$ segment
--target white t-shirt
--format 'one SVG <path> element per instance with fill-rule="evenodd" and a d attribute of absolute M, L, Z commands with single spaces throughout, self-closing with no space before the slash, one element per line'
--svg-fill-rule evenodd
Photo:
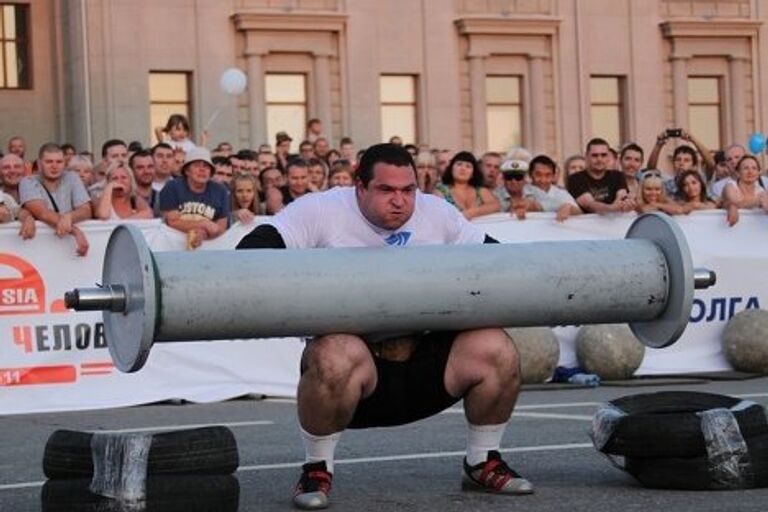
<path fill-rule="evenodd" d="M 288 248 L 376 247 L 451 244 L 478 244 L 484 241 L 485 233 L 465 219 L 458 210 L 443 199 L 429 194 L 416 193 L 414 212 L 409 220 L 397 230 L 386 230 L 373 225 L 361 214 L 356 197 L 356 187 L 337 187 L 327 191 L 308 194 L 292 202 L 265 223 L 276 227 Z"/>
<path fill-rule="evenodd" d="M 712 197 L 717 199 L 721 198 L 725 188 L 727 184 L 731 183 L 736 184 L 736 180 L 730 177 L 726 177 L 714 182 L 710 186 L 709 192 Z"/>
<path fill-rule="evenodd" d="M 529 195 L 539 203 L 545 212 L 556 212 L 563 204 L 571 204 L 577 207 L 577 204 L 573 197 L 565 190 L 553 185 L 546 191 L 538 187 L 531 185 L 526 185 L 524 193 L 527 197 Z"/>

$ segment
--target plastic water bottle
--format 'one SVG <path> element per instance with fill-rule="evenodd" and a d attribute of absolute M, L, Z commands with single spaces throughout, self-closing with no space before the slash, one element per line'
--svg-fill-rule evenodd
<path fill-rule="evenodd" d="M 599 386 L 600 382 L 600 378 L 597 374 L 581 373 L 577 373 L 573 375 L 568 379 L 569 383 L 588 386 L 595 387 Z"/>

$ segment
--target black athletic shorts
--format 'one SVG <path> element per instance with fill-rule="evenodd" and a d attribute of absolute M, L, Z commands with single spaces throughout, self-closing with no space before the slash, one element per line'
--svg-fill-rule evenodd
<path fill-rule="evenodd" d="M 387 360 L 376 356 L 370 345 L 378 376 L 376 387 L 371 395 L 360 402 L 348 428 L 364 428 L 402 425 L 435 415 L 458 402 L 460 398 L 451 396 L 445 388 L 444 379 L 446 365 L 454 339 L 458 333 L 454 331 L 427 332 L 420 337 L 412 355 L 407 361 L 399 362 Z"/>

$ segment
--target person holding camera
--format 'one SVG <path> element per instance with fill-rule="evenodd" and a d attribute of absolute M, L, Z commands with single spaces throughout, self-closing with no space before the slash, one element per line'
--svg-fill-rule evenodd
<path fill-rule="evenodd" d="M 679 145 L 674 149 L 672 157 L 672 177 L 664 181 L 665 191 L 668 197 L 676 196 L 678 192 L 677 177 L 687 170 L 698 170 L 704 178 L 705 182 L 709 182 L 713 176 L 716 165 L 709 149 L 694 136 L 690 133 L 680 128 L 672 128 L 664 131 L 659 134 L 647 162 L 647 167 L 651 169 L 660 169 L 657 165 L 660 152 L 667 142 L 673 139 L 681 139 L 686 142 L 690 142 L 693 146 L 686 144 Z"/>

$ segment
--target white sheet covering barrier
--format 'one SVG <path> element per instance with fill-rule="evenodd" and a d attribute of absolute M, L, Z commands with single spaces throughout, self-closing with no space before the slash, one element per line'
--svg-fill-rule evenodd
<path fill-rule="evenodd" d="M 0 225 L 0 414 L 12 414 L 117 407 L 177 398 L 198 402 L 218 401 L 250 393 L 274 396 L 294 396 L 302 344 L 299 339 L 267 340 L 236 340 L 155 345 L 146 367 L 136 374 L 122 374 L 113 367 L 106 347 L 99 313 L 67 311 L 63 305 L 63 293 L 75 287 L 90 286 L 99 281 L 106 242 L 114 224 L 94 221 L 82 224 L 91 245 L 86 258 L 76 257 L 72 238 L 58 239 L 48 227 L 39 226 L 35 240 L 20 241 L 17 224 Z M 697 291 L 689 327 L 677 344 L 662 350 L 648 349 L 638 374 L 665 374 L 728 370 L 720 345 L 720 335 L 729 317 L 743 309 L 761 307 L 768 293 L 768 273 L 764 269 L 768 261 L 768 214 L 743 212 L 739 224 L 729 229 L 722 211 L 712 211 L 677 217 L 691 248 L 695 265 L 717 271 L 718 283 L 714 288 Z M 550 214 L 534 214 L 522 222 L 500 213 L 477 221 L 490 235 L 506 242 L 623 238 L 634 214 L 600 217 L 587 214 L 558 224 Z M 186 237 L 155 221 L 137 221 L 154 251 L 183 250 Z M 578 327 L 568 326 L 555 328 L 561 343 L 561 365 L 576 365 L 573 343 Z M 234 226 L 219 239 L 204 243 L 203 250 L 232 249 L 243 235 L 255 226 Z M 244 276 L 244 285 L 252 286 L 255 293 L 269 293 Z"/>

